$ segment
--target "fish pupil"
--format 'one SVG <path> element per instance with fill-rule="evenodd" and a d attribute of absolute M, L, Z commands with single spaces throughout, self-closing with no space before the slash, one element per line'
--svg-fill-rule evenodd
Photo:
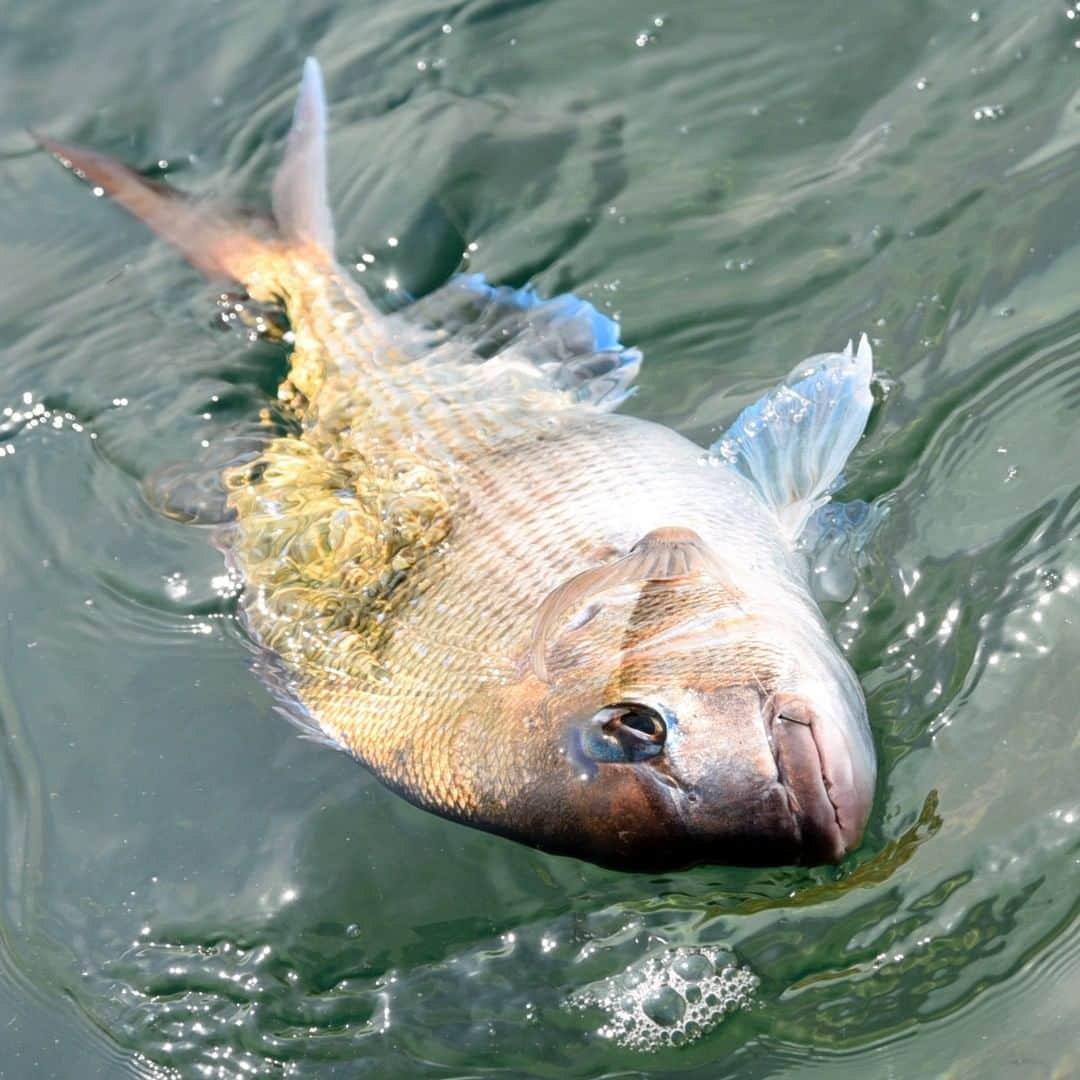
<path fill-rule="evenodd" d="M 618 742 L 627 760 L 634 761 L 650 757 L 661 752 L 666 738 L 667 730 L 664 720 L 658 711 L 648 706 L 636 703 L 621 703 L 603 710 L 603 732 Z"/>

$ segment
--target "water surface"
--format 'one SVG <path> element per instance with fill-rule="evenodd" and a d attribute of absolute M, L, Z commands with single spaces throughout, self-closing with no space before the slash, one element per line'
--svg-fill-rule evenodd
<path fill-rule="evenodd" d="M 331 3 L 8 3 L 0 48 L 0 720 L 0 1076 L 611 1076 L 1031 1077 L 1080 1073 L 1080 843 L 1077 634 L 1080 508 L 1080 13 L 1057 3 L 678 3 Z M 549 293 L 570 288 L 622 319 L 623 336 L 647 355 L 633 410 L 705 441 L 803 357 L 870 332 L 881 372 L 880 405 L 847 472 L 847 493 L 879 507 L 879 522 L 856 565 L 855 593 L 826 612 L 865 685 L 881 764 L 878 802 L 864 845 L 840 867 L 626 876 L 533 851 L 426 815 L 389 793 L 345 757 L 298 738 L 250 672 L 219 555 L 203 530 L 161 518 L 142 499 L 140 481 L 164 463 L 192 460 L 256 419 L 285 363 L 280 347 L 222 329 L 216 290 L 32 146 L 26 124 L 113 152 L 192 191 L 264 198 L 304 56 L 323 61 L 331 102 L 331 187 L 342 256 L 387 304 L 430 290 L 461 266 Z M 678 1015 L 704 976 L 717 1002 Z"/>

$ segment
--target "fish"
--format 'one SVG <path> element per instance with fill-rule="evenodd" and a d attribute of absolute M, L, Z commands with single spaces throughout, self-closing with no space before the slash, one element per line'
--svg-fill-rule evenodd
<path fill-rule="evenodd" d="M 713 447 L 703 448 L 667 426 L 616 410 L 631 392 L 642 354 L 621 344 L 618 324 L 571 293 L 544 299 L 534 289 L 492 285 L 479 273 L 460 274 L 403 310 L 382 312 L 338 261 L 327 193 L 327 102 L 320 66 L 308 58 L 266 221 L 190 198 L 107 155 L 35 134 L 42 148 L 166 239 L 209 277 L 239 283 L 255 301 L 284 306 L 292 351 L 277 399 L 293 422 L 220 471 L 227 510 L 214 536 L 242 585 L 237 612 L 258 653 L 256 668 L 289 716 L 308 734 L 348 752 L 390 789 L 428 812 L 550 852 L 629 872 L 679 870 L 701 864 L 772 866 L 838 862 L 858 847 L 873 805 L 877 762 L 863 692 L 813 597 L 802 543 L 829 501 L 874 406 L 870 342 L 811 357 L 739 416 Z"/>

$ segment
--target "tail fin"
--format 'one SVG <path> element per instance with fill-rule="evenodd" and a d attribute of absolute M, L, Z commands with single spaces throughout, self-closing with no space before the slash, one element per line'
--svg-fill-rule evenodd
<path fill-rule="evenodd" d="M 326 104 L 322 75 L 318 62 L 310 56 L 306 61 L 284 158 L 273 181 L 272 202 L 274 216 L 286 240 L 294 243 L 311 244 L 331 255 L 334 249 L 334 231 L 327 193 Z"/>
<path fill-rule="evenodd" d="M 210 277 L 229 277 L 250 286 L 271 255 L 302 247 L 328 262 L 333 260 L 333 230 L 326 194 L 326 105 L 321 73 L 317 60 L 307 59 L 285 156 L 273 184 L 273 207 L 278 229 L 267 236 L 217 207 L 191 199 L 162 182 L 148 179 L 123 163 L 103 154 L 32 133 L 39 144 L 75 173 L 108 194 L 161 237 L 178 247 L 190 262 Z"/>

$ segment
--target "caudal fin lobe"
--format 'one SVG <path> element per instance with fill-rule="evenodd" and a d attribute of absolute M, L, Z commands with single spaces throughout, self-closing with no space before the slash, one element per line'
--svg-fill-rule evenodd
<path fill-rule="evenodd" d="M 334 232 L 327 192 L 326 99 L 320 65 L 310 56 L 306 61 L 283 160 L 274 178 L 272 189 L 272 203 L 274 216 L 284 238 L 291 243 L 312 245 L 330 256 L 334 249 Z"/>
<path fill-rule="evenodd" d="M 209 277 L 227 277 L 251 287 L 260 275 L 269 271 L 275 257 L 300 248 L 321 259 L 333 260 L 333 229 L 326 194 L 326 103 L 318 61 L 308 58 L 284 158 L 273 183 L 273 207 L 277 225 L 262 231 L 221 207 L 189 198 L 161 181 L 150 179 L 110 156 L 32 132 L 33 137 L 64 166 L 103 191 L 182 252 L 189 261 Z"/>

